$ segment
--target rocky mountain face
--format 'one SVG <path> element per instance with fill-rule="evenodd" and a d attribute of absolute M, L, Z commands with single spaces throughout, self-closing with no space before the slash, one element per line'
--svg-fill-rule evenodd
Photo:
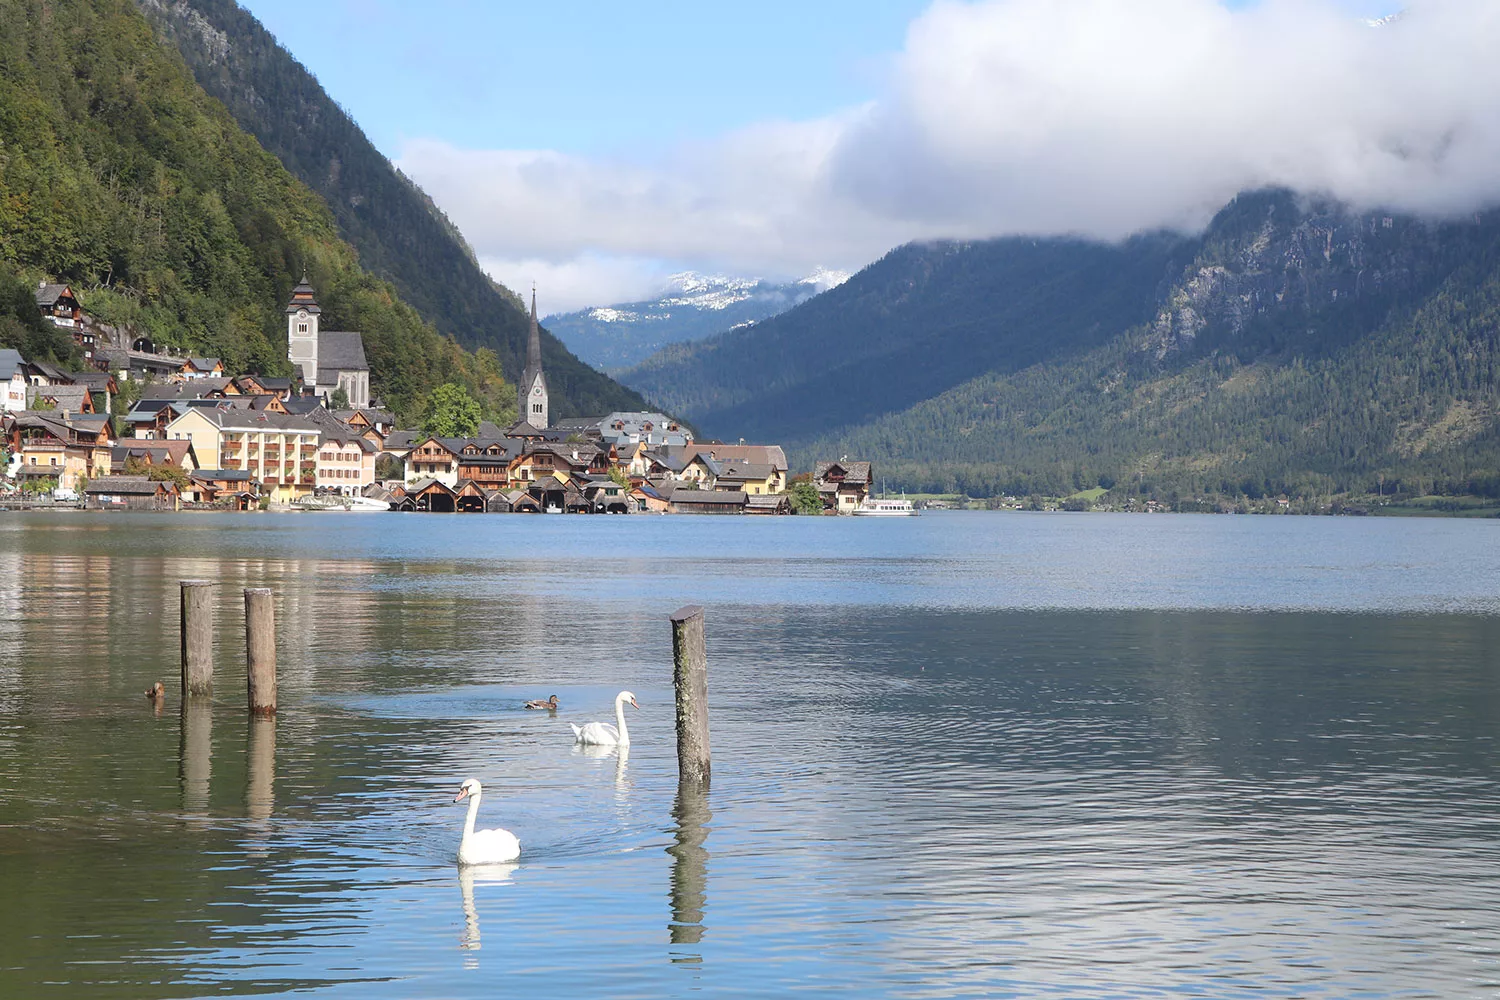
<path fill-rule="evenodd" d="M 850 273 L 821 268 L 801 280 L 787 283 L 686 272 L 672 275 L 662 293 L 654 299 L 585 309 L 546 317 L 547 326 L 582 360 L 613 374 L 635 365 L 664 346 L 703 338 L 729 330 L 741 328 L 784 311 L 846 281 Z"/>

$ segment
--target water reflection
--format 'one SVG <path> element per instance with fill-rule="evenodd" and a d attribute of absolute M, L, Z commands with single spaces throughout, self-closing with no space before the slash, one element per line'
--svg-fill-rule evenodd
<path fill-rule="evenodd" d="M 672 917 L 668 924 L 670 942 L 675 945 L 698 945 L 703 937 L 707 878 L 706 864 L 710 854 L 704 845 L 708 834 L 708 823 L 713 819 L 708 800 L 708 786 L 706 782 L 680 781 L 673 809 L 676 826 L 674 844 L 666 850 L 673 857 L 670 892 Z M 673 957 L 674 962 L 701 962 L 701 954 L 681 954 Z"/>
<path fill-rule="evenodd" d="M 263 856 L 264 841 L 271 828 L 270 819 L 274 809 L 274 794 L 276 739 L 276 722 L 274 717 L 256 716 L 249 720 L 247 763 L 246 798 L 247 815 L 251 823 L 253 839 L 261 844 L 263 850 L 255 856 Z"/>
<path fill-rule="evenodd" d="M 179 772 L 183 811 L 188 814 L 207 815 L 210 803 L 213 710 L 211 702 L 203 699 L 184 699 L 181 714 L 181 731 L 179 753 Z"/>
<path fill-rule="evenodd" d="M 460 948 L 470 952 L 481 950 L 481 935 L 479 918 L 474 896 L 475 884 L 486 885 L 509 884 L 518 865 L 513 863 L 483 865 L 465 865 L 459 867 L 459 879 L 465 923 L 464 931 L 460 937 Z M 464 965 L 470 969 L 478 966 L 477 956 L 467 957 Z"/>

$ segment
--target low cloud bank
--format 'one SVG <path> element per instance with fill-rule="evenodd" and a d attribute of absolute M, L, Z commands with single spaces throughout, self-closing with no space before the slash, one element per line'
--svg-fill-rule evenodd
<path fill-rule="evenodd" d="M 1396 210 L 1451 216 L 1500 201 L 1500 5 L 1486 0 L 1424 0 L 1399 19 L 1373 27 L 1333 0 L 1273 0 L 1234 10 L 1208 0 L 993 0 L 974 4 L 939 2 L 914 21 L 878 100 L 817 122 L 770 122 L 644 162 L 587 159 L 546 151 L 475 151 L 426 140 L 407 144 L 399 161 L 457 222 L 499 278 L 517 288 L 534 275 L 565 275 L 569 302 L 553 302 L 548 311 L 647 295 L 669 270 L 686 265 L 790 277 L 820 265 L 855 268 L 908 239 L 1070 233 L 1112 238 L 1156 226 L 1195 228 L 1239 190 L 1274 184 Z"/>

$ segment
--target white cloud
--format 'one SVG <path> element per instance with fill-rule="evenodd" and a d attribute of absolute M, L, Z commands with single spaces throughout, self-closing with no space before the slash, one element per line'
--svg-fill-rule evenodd
<path fill-rule="evenodd" d="M 666 152 L 653 163 L 587 159 L 549 152 L 463 150 L 431 141 L 410 143 L 399 161 L 456 220 L 484 259 L 530 262 L 569 289 L 562 297 L 580 304 L 641 297 L 653 290 L 662 270 L 651 261 L 787 275 L 827 265 L 853 268 L 910 239 L 1074 232 L 1109 238 L 1156 226 L 1197 226 L 1239 190 L 1271 183 L 1414 212 L 1457 213 L 1500 201 L 1500 5 L 1490 0 L 1417 0 L 1406 18 L 1375 29 L 1353 18 L 1338 0 L 1272 0 L 1233 11 L 1212 0 L 994 0 L 984 3 L 938 2 L 913 23 L 881 97 L 867 105 L 817 122 L 763 124 L 706 144 Z"/>
<path fill-rule="evenodd" d="M 480 257 L 480 265 L 490 276 L 529 300 L 532 283 L 537 285 L 538 307 L 541 316 L 567 312 L 594 305 L 640 300 L 665 287 L 672 269 L 661 261 L 651 258 L 614 256 L 585 252 L 556 259 L 537 257 L 521 260 Z"/>

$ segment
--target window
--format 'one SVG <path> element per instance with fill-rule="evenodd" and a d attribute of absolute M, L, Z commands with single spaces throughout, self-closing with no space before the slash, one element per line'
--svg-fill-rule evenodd
<path fill-rule="evenodd" d="M 301 334 L 306 334 L 308 331 L 308 324 L 304 323 L 298 323 L 298 332 Z"/>

